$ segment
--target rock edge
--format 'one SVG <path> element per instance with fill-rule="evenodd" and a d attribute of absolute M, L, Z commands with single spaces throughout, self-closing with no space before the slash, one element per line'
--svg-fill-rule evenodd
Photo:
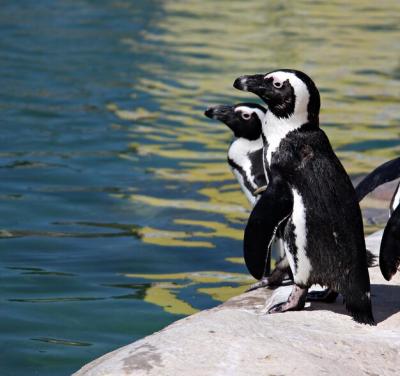
<path fill-rule="evenodd" d="M 374 327 L 358 324 L 347 314 L 340 298 L 333 304 L 312 304 L 303 311 L 272 315 L 265 315 L 266 301 L 283 298 L 290 290 L 285 286 L 274 291 L 262 289 L 240 295 L 212 309 L 203 311 L 175 322 L 162 330 L 92 361 L 76 372 L 74 376 L 125 375 L 201 376 L 214 375 L 260 376 L 271 375 L 398 375 L 400 366 L 400 272 L 389 282 L 384 280 L 378 267 L 373 267 L 370 271 L 374 315 L 378 325 Z M 382 231 L 367 237 L 367 247 L 377 254 Z"/>

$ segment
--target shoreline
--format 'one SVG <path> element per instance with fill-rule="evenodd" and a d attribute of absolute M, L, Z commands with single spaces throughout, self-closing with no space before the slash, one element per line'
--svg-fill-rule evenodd
<path fill-rule="evenodd" d="M 302 375 L 341 374 L 362 375 L 366 374 L 397 375 L 400 363 L 400 272 L 389 282 L 384 280 L 378 267 L 369 268 L 370 273 L 374 315 L 377 323 L 375 327 L 355 323 L 345 310 L 340 297 L 333 304 L 311 303 L 303 311 L 272 315 L 265 315 L 265 305 L 273 299 L 284 299 L 290 291 L 290 287 L 284 286 L 275 290 L 261 289 L 237 296 L 218 306 L 181 319 L 153 334 L 102 356 L 87 364 L 73 375 L 78 376 L 107 375 L 188 375 L 195 376 L 218 375 Z M 375 253 L 379 248 L 381 231 L 366 237 L 368 248 Z"/>

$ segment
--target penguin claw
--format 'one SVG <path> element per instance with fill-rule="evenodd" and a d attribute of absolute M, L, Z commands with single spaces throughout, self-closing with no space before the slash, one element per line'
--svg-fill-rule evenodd
<path fill-rule="evenodd" d="M 283 308 L 283 306 L 287 304 L 287 302 L 282 302 L 284 303 L 280 303 L 273 306 L 267 311 L 268 314 L 281 313 L 285 311 Z"/>

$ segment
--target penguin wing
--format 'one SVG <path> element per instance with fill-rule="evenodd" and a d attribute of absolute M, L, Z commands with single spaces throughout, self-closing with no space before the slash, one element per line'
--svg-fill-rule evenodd
<path fill-rule="evenodd" d="M 262 194 L 252 211 L 247 224 L 244 235 L 244 260 L 249 271 L 252 276 L 257 279 L 261 279 L 264 275 L 268 253 L 277 228 L 281 222 L 291 214 L 293 205 L 293 199 L 291 191 L 287 183 L 279 178 L 276 178 L 269 183 L 267 188 Z"/>
<path fill-rule="evenodd" d="M 400 177 L 400 157 L 399 157 L 385 163 L 378 167 L 365 177 L 355 188 L 358 200 L 360 201 L 369 193 L 379 186 L 385 183 L 393 180 Z"/>
<path fill-rule="evenodd" d="M 384 230 L 381 243 L 379 258 L 379 263 L 381 271 L 385 279 L 389 281 L 397 271 L 400 265 L 400 204 L 394 211 L 391 216 Z"/>

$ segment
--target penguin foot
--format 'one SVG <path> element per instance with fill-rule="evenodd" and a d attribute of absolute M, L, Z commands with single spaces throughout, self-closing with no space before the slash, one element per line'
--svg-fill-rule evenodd
<path fill-rule="evenodd" d="M 277 304 L 268 309 L 268 314 L 278 313 L 282 313 L 288 311 L 298 311 L 303 309 L 305 305 L 308 288 L 301 288 L 300 286 L 294 285 L 291 293 L 287 301 L 282 303 Z"/>
<path fill-rule="evenodd" d="M 310 301 L 315 302 L 334 303 L 335 302 L 338 295 L 338 293 L 328 288 L 322 291 L 312 291 L 307 294 L 306 300 L 310 302 Z"/>
<path fill-rule="evenodd" d="M 245 292 L 248 292 L 253 291 L 257 289 L 270 286 L 269 280 L 268 277 L 263 277 L 262 279 L 255 283 L 250 286 Z"/>
<path fill-rule="evenodd" d="M 292 278 L 288 275 L 289 270 L 285 269 L 275 268 L 271 274 L 267 277 L 263 277 L 262 279 L 255 283 L 250 286 L 245 292 L 249 292 L 260 288 L 267 287 L 273 287 L 280 286 L 285 284 L 292 283 Z"/>

